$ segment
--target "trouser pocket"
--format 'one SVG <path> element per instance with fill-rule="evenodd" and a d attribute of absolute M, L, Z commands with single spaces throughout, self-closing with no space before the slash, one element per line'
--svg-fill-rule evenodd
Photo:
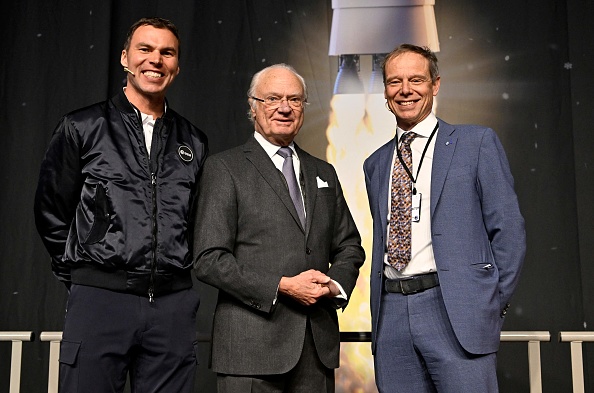
<path fill-rule="evenodd" d="M 67 341 L 63 340 L 60 345 L 60 354 L 59 358 L 60 368 L 60 391 L 65 392 L 74 392 L 78 391 L 78 379 L 79 370 L 77 362 L 79 352 L 81 344 L 80 342 Z"/>

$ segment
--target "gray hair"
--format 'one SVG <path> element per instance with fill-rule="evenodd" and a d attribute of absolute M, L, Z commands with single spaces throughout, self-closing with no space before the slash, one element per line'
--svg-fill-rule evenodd
<path fill-rule="evenodd" d="M 307 86 L 305 81 L 303 77 L 291 66 L 287 64 L 283 63 L 279 63 L 267 67 L 261 70 L 255 74 L 252 78 L 249 88 L 247 92 L 249 108 L 247 114 L 249 119 L 253 124 L 254 120 L 252 113 L 252 110 L 255 110 L 255 100 L 249 97 L 255 96 L 257 88 L 259 84 L 262 77 L 267 73 L 272 70 L 277 69 L 285 69 L 293 73 L 298 79 L 302 86 L 304 97 L 303 96 L 304 102 L 307 102 L 308 95 Z"/>

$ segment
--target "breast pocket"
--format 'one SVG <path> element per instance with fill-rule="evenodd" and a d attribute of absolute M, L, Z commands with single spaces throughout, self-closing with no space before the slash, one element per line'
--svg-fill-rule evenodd
<path fill-rule="evenodd" d="M 334 197 L 335 195 L 335 191 L 334 187 L 326 187 L 322 188 L 318 188 L 317 196 L 320 197 Z"/>
<path fill-rule="evenodd" d="M 318 224 L 322 223 L 329 228 L 332 228 L 335 217 L 336 203 L 336 192 L 335 188 L 331 187 L 324 187 L 317 190 L 316 200 L 315 202 L 314 221 Z"/>

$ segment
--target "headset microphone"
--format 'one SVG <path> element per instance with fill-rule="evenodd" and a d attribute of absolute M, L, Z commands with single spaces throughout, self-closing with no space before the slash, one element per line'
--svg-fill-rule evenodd
<path fill-rule="evenodd" d="M 124 71 L 129 73 L 134 76 L 135 75 L 134 72 L 133 72 L 127 67 L 122 68 L 124 69 Z"/>

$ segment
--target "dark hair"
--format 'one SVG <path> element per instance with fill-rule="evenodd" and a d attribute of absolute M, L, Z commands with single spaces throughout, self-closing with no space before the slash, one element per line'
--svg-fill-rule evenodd
<path fill-rule="evenodd" d="M 391 60 L 404 53 L 410 52 L 418 54 L 422 56 L 429 61 L 429 70 L 432 83 L 435 83 L 439 76 L 438 61 L 436 55 L 427 47 L 422 47 L 410 44 L 401 44 L 389 53 L 384 59 L 382 63 L 382 69 L 383 81 L 385 85 L 386 79 L 386 74 L 385 70 L 387 63 Z"/>
<path fill-rule="evenodd" d="M 147 18 L 143 18 L 134 23 L 129 29 L 124 44 L 124 50 L 129 51 L 132 37 L 134 33 L 139 27 L 148 25 L 159 29 L 166 29 L 172 32 L 178 41 L 178 52 L 177 54 L 179 59 L 181 52 L 181 44 L 177 27 L 169 20 L 163 18 L 157 17 L 151 17 Z"/>

